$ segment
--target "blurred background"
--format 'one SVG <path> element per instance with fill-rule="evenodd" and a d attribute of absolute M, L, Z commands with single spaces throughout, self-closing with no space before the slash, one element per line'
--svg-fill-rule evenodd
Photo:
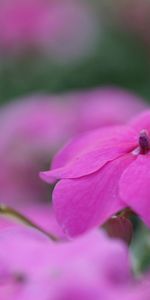
<path fill-rule="evenodd" d="M 50 209 L 50 188 L 39 179 L 39 171 L 48 169 L 51 159 L 57 150 L 71 137 L 91 129 L 112 124 L 121 124 L 126 122 L 137 113 L 148 107 L 150 98 L 150 0 L 145 0 L 0 0 L 0 124 L 1 128 L 0 141 L 0 201 L 24 212 L 35 220 L 48 227 L 50 219 L 47 203 Z M 149 250 L 149 245 L 140 244 L 140 236 L 145 232 L 145 243 L 147 243 L 148 232 L 142 226 L 139 230 L 136 245 L 136 256 L 142 256 L 139 262 L 139 268 L 144 268 L 150 263 Z"/>
<path fill-rule="evenodd" d="M 59 93 L 76 89 L 84 89 L 104 85 L 116 85 L 134 91 L 148 99 L 149 97 L 149 89 L 150 71 L 149 65 L 150 31 L 149 21 L 150 13 L 150 5 L 149 0 L 75 0 L 0 0 L 0 100 L 2 104 L 12 100 L 14 97 L 19 96 L 36 91 Z"/>

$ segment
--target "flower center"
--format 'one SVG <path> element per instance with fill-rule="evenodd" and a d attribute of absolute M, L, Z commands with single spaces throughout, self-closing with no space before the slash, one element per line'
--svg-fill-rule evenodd
<path fill-rule="evenodd" d="M 149 132 L 145 129 L 144 129 L 140 132 L 139 137 L 139 138 L 138 142 L 139 140 L 139 145 L 140 149 L 138 150 L 140 150 L 140 154 L 146 154 L 150 149 L 150 137 Z"/>

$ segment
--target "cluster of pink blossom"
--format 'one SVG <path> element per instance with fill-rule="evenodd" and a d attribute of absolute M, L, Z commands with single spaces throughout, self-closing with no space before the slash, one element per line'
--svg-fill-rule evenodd
<path fill-rule="evenodd" d="M 0 273 L 0 291 L 1 299 L 6 300 L 27 300 L 40 299 L 45 300 L 49 299 L 58 300 L 74 300 L 78 299 L 91 300 L 97 300 L 104 299 L 113 300 L 118 299 L 131 300 L 148 300 L 150 290 L 146 282 L 147 278 L 140 283 L 133 278 L 127 248 L 122 242 L 108 239 L 102 231 L 94 231 L 72 242 L 60 242 L 54 243 L 39 234 L 30 230 L 15 228 L 11 229 L 6 229 L 0 232 L 1 247 L 0 248 L 0 260 L 1 264 Z"/>
<path fill-rule="evenodd" d="M 149 164 L 150 142 L 150 113 L 143 101 L 131 93 L 115 88 L 103 88 L 91 91 L 70 93 L 57 96 L 35 95 L 17 100 L 2 107 L 0 111 L 1 136 L 0 143 L 0 162 L 1 166 L 0 181 L 0 213 L 17 217 L 25 223 L 36 228 L 23 228 L 9 220 L 5 222 L 0 217 L 0 300 L 73 300 L 77 299 L 88 300 L 114 300 L 118 299 L 129 300 L 148 300 L 150 292 L 149 281 L 149 274 L 145 275 L 140 280 L 133 276 L 129 250 L 123 241 L 116 240 L 107 236 L 103 229 L 93 228 L 102 225 L 117 213 L 128 208 L 140 216 L 148 226 L 150 225 L 149 210 Z M 49 188 L 47 184 L 42 181 L 39 177 L 52 184 L 59 180 L 52 192 L 52 205 L 48 201 Z M 130 240 L 130 226 L 125 222 L 125 239 L 120 235 L 126 241 Z M 56 151 L 69 139 L 69 143 L 52 158 Z M 52 167 L 50 171 L 43 171 L 48 167 L 52 159 Z M 28 218 L 23 217 L 13 209 L 17 209 Z M 71 238 L 82 233 L 86 233 L 75 239 Z M 2 203 L 12 207 L 7 209 Z M 36 229 L 44 233 L 37 233 Z M 136 117 L 142 111 L 144 112 Z"/>
<path fill-rule="evenodd" d="M 49 163 L 50 157 L 71 134 L 72 132 L 72 116 L 69 105 L 62 104 L 60 98 L 60 97 L 44 95 L 33 95 L 35 96 L 26 97 L 18 100 L 1 108 L 0 115 L 0 123 L 2 128 L 0 146 L 0 159 L 3 172 L 0 176 L 0 199 L 6 203 L 11 204 L 9 201 L 18 201 L 18 203 L 22 201 L 32 201 L 33 199 L 40 200 L 45 197 L 46 200 L 45 185 L 39 180 L 38 171 Z M 9 190 L 5 187 L 9 185 Z"/>
<path fill-rule="evenodd" d="M 35 199 L 41 201 L 49 199 L 47 185 L 41 181 L 38 174 L 40 170 L 44 170 L 49 167 L 50 159 L 54 154 L 68 139 L 77 134 L 91 129 L 113 124 L 125 123 L 132 116 L 138 112 L 145 109 L 146 105 L 139 99 L 133 95 L 122 90 L 111 88 L 106 88 L 87 92 L 67 94 L 62 96 L 34 95 L 29 97 L 24 97 L 2 107 L 0 111 L 0 124 L 1 128 L 0 151 L 0 162 L 1 166 L 0 179 L 0 201 L 12 205 L 22 206 L 25 203 L 33 201 Z"/>
<path fill-rule="evenodd" d="M 1 51 L 10 55 L 17 54 L 28 51 L 31 52 L 33 49 L 39 52 L 54 56 L 58 58 L 63 58 L 67 57 L 67 61 L 70 58 L 79 57 L 86 53 L 94 44 L 94 40 L 96 43 L 96 17 L 89 4 L 85 1 L 63 0 L 63 4 L 61 0 L 50 1 L 48 0 L 1 0 L 0 5 L 0 43 Z"/>

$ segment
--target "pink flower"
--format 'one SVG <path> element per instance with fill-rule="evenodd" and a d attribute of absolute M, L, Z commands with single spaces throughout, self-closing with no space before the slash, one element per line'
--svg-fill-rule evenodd
<path fill-rule="evenodd" d="M 25 50 L 26 47 L 30 47 L 34 45 L 35 41 L 35 30 L 47 6 L 46 1 L 36 0 L 2 0 L 0 4 L 0 25 L 1 23 L 0 32 L 0 47 L 8 53 L 11 49 L 11 53 L 17 53 L 21 50 Z"/>
<path fill-rule="evenodd" d="M 49 166 L 49 155 L 52 155 L 72 133 L 72 115 L 70 111 L 70 106 L 61 102 L 59 97 L 54 96 L 40 95 L 41 94 L 19 99 L 1 108 L 0 113 L 0 125 L 2 129 L 1 131 L 0 144 L 0 162 L 1 166 L 0 179 L 0 201 L 10 205 L 14 204 L 22 206 L 22 201 L 27 202 L 34 200 L 46 199 L 47 191 L 47 187 L 39 179 L 38 173 L 45 165 Z"/>
<path fill-rule="evenodd" d="M 92 300 L 104 299 L 108 299 L 112 300 L 126 290 L 130 289 L 133 283 L 133 279 L 131 275 L 131 269 L 128 254 L 128 250 L 122 242 L 109 239 L 102 231 L 95 231 L 72 242 L 54 243 L 32 230 L 25 230 L 17 228 L 9 229 L 0 232 L 0 294 L 3 300 L 31 300 L 35 299 L 44 300 L 50 299 L 57 300 L 72 300 L 79 299 Z"/>
<path fill-rule="evenodd" d="M 41 178 L 50 183 L 60 180 L 56 185 L 53 194 L 53 204 L 57 219 L 60 224 L 67 235 L 75 236 L 91 228 L 102 224 L 115 213 L 127 207 L 129 207 L 138 214 L 147 225 L 150 226 L 150 208 L 149 204 L 150 194 L 150 184 L 149 186 L 150 177 L 150 111 L 147 111 L 136 118 L 126 126 L 114 126 L 89 132 L 81 135 L 72 141 L 58 153 L 54 159 L 51 170 L 46 172 L 41 173 Z"/>
<path fill-rule="evenodd" d="M 118 124 L 122 124 L 128 121 L 135 115 L 140 112 L 145 110 L 147 107 L 146 103 L 141 99 L 132 93 L 125 90 L 113 87 L 107 87 L 94 89 L 92 90 L 82 91 L 71 93 L 65 96 L 68 100 L 72 101 L 72 105 L 74 105 L 74 112 L 78 111 L 77 112 L 76 131 L 82 132 L 85 131 L 98 128 L 104 126 L 114 125 Z"/>
<path fill-rule="evenodd" d="M 0 46 L 3 54 L 8 53 L 9 55 L 16 54 L 32 50 L 36 50 L 36 52 L 51 55 L 57 59 L 63 59 L 67 60 L 70 58 L 77 58 L 86 54 L 95 45 L 96 39 L 96 25 L 97 27 L 96 16 L 92 11 L 91 7 L 84 1 L 64 0 L 56 0 L 49 1 L 45 0 L 1 0 L 0 7 Z"/>

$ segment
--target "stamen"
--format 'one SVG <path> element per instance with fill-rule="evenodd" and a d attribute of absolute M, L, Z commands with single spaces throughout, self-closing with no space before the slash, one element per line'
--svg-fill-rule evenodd
<path fill-rule="evenodd" d="M 140 132 L 139 139 L 140 153 L 142 154 L 146 154 L 150 149 L 150 137 L 149 132 L 145 129 L 144 129 Z"/>

